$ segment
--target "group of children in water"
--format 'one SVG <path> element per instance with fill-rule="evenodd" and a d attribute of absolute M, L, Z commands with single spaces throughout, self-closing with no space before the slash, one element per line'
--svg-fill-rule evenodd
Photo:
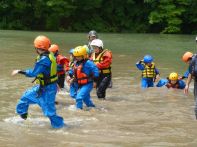
<path fill-rule="evenodd" d="M 160 75 L 159 71 L 156 67 L 154 62 L 153 61 L 153 57 L 150 55 L 145 55 L 143 59 L 144 60 L 141 60 L 136 63 L 136 67 L 140 70 L 142 71 L 141 87 L 143 88 L 154 87 L 154 83 L 157 81 L 156 87 L 160 87 L 165 86 L 168 88 L 172 88 L 183 89 L 185 88 L 185 83 L 182 79 L 187 77 L 188 75 L 188 71 L 185 73 L 183 77 L 179 77 L 178 73 L 174 72 L 170 73 L 168 77 L 164 79 L 160 79 Z M 183 60 L 184 62 L 188 62 L 188 59 L 191 58 L 192 54 L 187 54 L 191 52 L 186 52 L 183 56 Z"/>
<path fill-rule="evenodd" d="M 197 121 L 197 54 L 194 54 L 188 51 L 184 53 L 182 57 L 182 60 L 189 65 L 188 68 L 188 69 L 184 74 L 183 76 L 178 76 L 178 73 L 174 72 L 170 73 L 169 77 L 168 77 L 165 79 L 160 79 L 156 85 L 158 87 L 166 86 L 168 88 L 184 89 L 184 93 L 187 94 L 188 94 L 189 87 L 192 80 L 193 78 L 194 80 L 194 94 L 195 106 L 194 110 L 196 119 Z M 153 60 L 152 56 L 146 54 L 142 60 L 136 63 L 137 68 L 140 70 L 142 70 L 142 77 L 141 84 L 142 88 L 144 88 L 153 87 L 156 80 L 159 79 L 159 72 L 154 63 L 153 64 Z M 186 83 L 182 80 L 185 78 L 187 78 Z M 197 44 L 197 35 L 195 39 L 195 40 Z"/>
<path fill-rule="evenodd" d="M 104 47 L 102 40 L 98 39 L 97 31 L 91 30 L 88 35 L 89 43 L 86 45 L 78 46 L 74 48 L 69 51 L 70 59 L 67 58 L 59 53 L 59 46 L 56 44 L 52 44 L 49 38 L 45 36 L 41 35 L 36 37 L 34 41 L 34 46 L 38 55 L 35 63 L 34 68 L 30 69 L 22 70 L 13 70 L 12 75 L 13 76 L 17 74 L 22 74 L 28 77 L 35 77 L 34 83 L 35 81 L 37 84 L 25 92 L 20 99 L 16 107 L 16 111 L 25 121 L 28 117 L 28 111 L 29 105 L 34 104 L 38 104 L 42 109 L 44 115 L 48 117 L 50 121 L 53 128 L 62 128 L 64 125 L 64 121 L 62 117 L 56 114 L 55 101 L 56 96 L 58 89 L 64 88 L 64 82 L 66 81 L 70 88 L 70 96 L 75 100 L 76 104 L 76 110 L 83 110 L 83 102 L 87 107 L 91 108 L 95 107 L 90 94 L 93 88 L 96 88 L 96 93 L 98 98 L 105 101 L 106 93 L 106 89 L 112 86 L 112 80 L 111 82 L 112 74 L 111 70 L 112 58 L 112 52 Z M 145 55 L 144 58 L 136 63 L 137 68 L 142 71 L 142 75 L 141 84 L 142 88 L 154 87 L 154 82 L 159 79 L 159 71 L 156 67 L 151 55 Z M 166 86 L 168 88 L 173 88 L 184 89 L 185 83 L 182 79 L 188 76 L 189 72 L 182 77 L 179 77 L 177 73 L 173 72 L 165 79 L 160 79 L 156 85 L 158 87 Z M 183 56 L 183 61 L 188 62 L 192 59 L 193 54 L 187 51 Z"/>
<path fill-rule="evenodd" d="M 183 80 L 183 79 L 188 78 L 189 75 L 194 69 L 191 64 L 192 58 L 194 62 L 195 57 L 196 56 L 192 53 L 188 51 L 184 53 L 182 57 L 182 61 L 190 65 L 188 69 L 184 74 L 183 76 L 179 76 L 178 73 L 174 72 L 170 73 L 168 77 L 164 79 L 160 79 L 159 72 L 159 71 L 156 67 L 154 62 L 153 61 L 153 57 L 150 55 L 145 55 L 144 58 L 136 63 L 136 67 L 140 70 L 142 71 L 141 87 L 143 88 L 154 87 L 154 83 L 154 82 L 158 81 L 156 85 L 155 86 L 158 87 L 166 86 L 168 88 L 184 89 L 186 87 L 186 83 Z M 195 40 L 196 42 L 197 44 L 197 35 Z M 194 74 L 193 73 L 193 78 L 195 78 Z"/>
<path fill-rule="evenodd" d="M 20 99 L 16 107 L 16 111 L 22 119 L 26 120 L 28 117 L 28 111 L 29 105 L 34 104 L 38 104 L 42 109 L 44 115 L 48 117 L 50 121 L 53 128 L 62 128 L 64 125 L 64 121 L 62 117 L 56 114 L 55 101 L 56 96 L 58 89 L 64 88 L 64 80 L 68 83 L 70 87 L 70 96 L 75 99 L 76 105 L 76 110 L 79 111 L 83 109 L 83 102 L 87 107 L 91 108 L 96 107 L 92 100 L 90 94 L 93 88 L 96 88 L 96 94 L 99 99 L 105 100 L 106 94 L 106 89 L 110 86 L 111 82 L 111 74 L 112 53 L 109 49 L 104 49 L 103 41 L 99 39 L 96 31 L 93 30 L 89 32 L 88 37 L 89 41 L 88 45 L 77 46 L 69 51 L 70 55 L 70 60 L 64 56 L 59 53 L 59 46 L 56 44 L 52 44 L 49 38 L 45 36 L 41 35 L 37 36 L 34 40 L 34 45 L 36 52 L 38 55 L 34 66 L 32 69 L 20 70 L 12 70 L 12 76 L 19 74 L 24 75 L 28 77 L 32 77 L 36 78 L 32 81 L 36 83 L 32 88 L 26 90 Z"/>

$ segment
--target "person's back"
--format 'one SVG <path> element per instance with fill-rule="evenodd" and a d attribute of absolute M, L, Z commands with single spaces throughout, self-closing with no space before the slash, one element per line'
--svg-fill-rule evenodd
<path fill-rule="evenodd" d="M 52 44 L 50 48 L 49 47 L 49 51 L 54 53 L 54 55 L 56 58 L 57 66 L 57 70 L 58 80 L 57 82 L 60 88 L 64 88 L 65 74 L 69 69 L 69 59 L 64 56 L 61 54 L 60 54 L 59 50 L 59 46 L 55 44 Z"/>
<path fill-rule="evenodd" d="M 18 73 L 26 75 L 28 77 L 36 77 L 35 79 L 36 85 L 31 88 L 26 90 L 26 91 L 22 96 L 19 101 L 16 108 L 17 113 L 24 119 L 27 119 L 28 115 L 28 111 L 29 105 L 33 104 L 37 104 L 41 107 L 44 114 L 46 116 L 50 119 L 52 127 L 55 128 L 60 128 L 64 126 L 64 122 L 62 117 L 61 117 L 56 114 L 55 102 L 55 98 L 57 91 L 57 67 L 56 60 L 53 54 L 54 53 L 49 53 L 48 49 L 50 45 L 50 40 L 45 36 L 39 36 L 35 38 L 34 43 L 35 48 L 38 55 L 36 62 L 33 69 L 21 70 L 13 70 L 12 75 L 18 74 Z"/>
<path fill-rule="evenodd" d="M 186 64 L 190 64 L 191 61 L 193 56 L 193 53 L 192 53 L 188 51 L 184 53 L 182 57 L 182 61 L 186 63 Z M 179 79 L 183 79 L 188 78 L 189 74 L 189 68 L 188 68 L 183 75 L 184 76 L 180 76 Z"/>
<path fill-rule="evenodd" d="M 188 94 L 189 86 L 194 76 L 194 92 L 195 106 L 195 114 L 197 120 L 197 77 L 195 73 L 194 74 L 195 68 L 194 70 L 195 66 L 196 63 L 194 63 L 196 59 L 193 57 L 192 56 L 192 60 L 189 66 L 189 74 L 187 79 L 186 84 L 184 91 L 185 94 Z M 197 44 L 197 35 L 195 39 L 195 40 Z"/>

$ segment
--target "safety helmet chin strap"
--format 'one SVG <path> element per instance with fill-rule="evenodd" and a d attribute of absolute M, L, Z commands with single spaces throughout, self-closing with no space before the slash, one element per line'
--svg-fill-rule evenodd
<path fill-rule="evenodd" d="M 57 50 L 54 54 L 54 56 L 57 56 L 59 53 Z"/>
<path fill-rule="evenodd" d="M 37 48 L 36 47 L 36 51 L 39 55 L 44 53 L 47 52 L 49 52 L 43 49 Z"/>
<path fill-rule="evenodd" d="M 99 52 L 100 54 L 103 50 L 103 48 L 101 47 L 99 47 Z"/>

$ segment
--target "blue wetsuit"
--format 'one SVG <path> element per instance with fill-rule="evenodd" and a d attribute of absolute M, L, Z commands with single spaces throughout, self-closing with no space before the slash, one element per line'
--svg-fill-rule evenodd
<path fill-rule="evenodd" d="M 80 85 L 76 80 L 73 84 L 70 88 L 71 88 L 70 92 L 71 97 L 73 97 L 76 101 L 76 108 L 79 109 L 83 109 L 83 102 L 85 103 L 87 107 L 95 107 L 91 99 L 90 93 L 93 88 L 93 78 L 95 79 L 99 77 L 99 71 L 97 67 L 92 61 L 88 60 L 78 61 L 74 63 L 76 68 L 77 67 L 80 66 L 82 64 L 83 64 L 82 68 L 82 72 L 86 74 L 89 78 L 88 83 Z M 69 71 L 69 75 L 72 77 L 76 75 L 76 74 L 73 68 Z"/>
<path fill-rule="evenodd" d="M 22 115 L 28 113 L 28 109 L 30 104 L 37 104 L 41 107 L 44 114 L 46 116 L 50 119 L 51 124 L 53 128 L 60 128 L 64 126 L 64 122 L 62 117 L 58 116 L 56 113 L 55 102 L 55 98 L 57 91 L 57 84 L 56 82 L 46 85 L 42 86 L 39 84 L 38 84 L 27 90 L 26 91 L 22 96 L 17 105 L 16 110 L 19 115 Z M 23 74 L 24 74 L 28 77 L 36 77 L 40 74 L 46 75 L 50 75 L 51 66 L 51 62 L 48 56 L 42 56 L 41 57 L 35 64 L 34 68 L 25 70 Z"/>
<path fill-rule="evenodd" d="M 165 86 L 169 88 L 171 88 L 184 89 L 185 87 L 185 82 L 182 80 L 177 80 L 177 83 L 173 85 L 169 83 L 171 82 L 167 79 L 162 79 L 157 83 L 156 87 L 160 87 Z"/>
<path fill-rule="evenodd" d="M 155 76 L 152 77 L 148 77 L 147 75 L 147 77 L 142 74 L 141 85 L 142 88 L 154 87 L 154 80 L 156 75 L 160 74 L 159 73 L 159 70 L 155 67 L 154 66 L 154 71 L 152 71 Z M 145 65 L 143 61 L 140 61 L 136 63 L 136 67 L 140 70 L 142 71 L 146 70 Z"/>

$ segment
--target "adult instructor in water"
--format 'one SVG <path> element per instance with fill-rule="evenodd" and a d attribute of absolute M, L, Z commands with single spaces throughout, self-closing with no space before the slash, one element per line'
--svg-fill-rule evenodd
<path fill-rule="evenodd" d="M 197 56 L 196 54 L 192 56 L 191 61 L 189 64 L 189 74 L 187 79 L 186 84 L 184 91 L 185 94 L 188 94 L 189 86 L 192 80 L 193 78 L 194 80 L 194 90 L 195 106 L 195 110 L 194 108 L 195 112 L 196 119 L 197 121 L 197 71 L 196 66 L 197 68 Z M 196 46 L 197 44 L 197 35 L 195 40 L 196 42 Z"/>

